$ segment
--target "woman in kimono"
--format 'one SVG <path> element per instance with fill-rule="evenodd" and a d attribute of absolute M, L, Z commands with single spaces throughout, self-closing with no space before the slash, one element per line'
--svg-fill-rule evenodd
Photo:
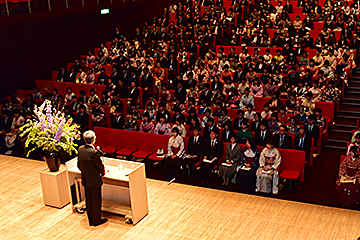
<path fill-rule="evenodd" d="M 340 164 L 338 176 L 336 183 L 336 188 L 338 191 L 339 201 L 343 204 L 348 206 L 360 202 L 360 194 L 359 196 L 360 187 L 359 183 L 360 179 L 360 160 L 358 154 L 358 149 L 356 146 L 352 146 L 349 151 L 349 155 L 342 160 Z"/>
<path fill-rule="evenodd" d="M 163 113 L 160 117 L 160 121 L 156 126 L 154 132 L 155 134 L 166 135 L 170 135 L 170 132 L 171 128 L 170 124 L 165 122 L 166 120 L 166 118 L 164 114 Z"/>
<path fill-rule="evenodd" d="M 219 176 L 221 176 L 223 180 L 223 185 L 227 186 L 229 182 L 229 179 L 233 179 L 232 178 L 237 166 L 237 162 L 238 162 L 240 157 L 241 149 L 240 145 L 237 144 L 237 137 L 238 136 L 234 135 L 230 137 L 230 143 L 226 146 L 226 150 L 225 161 L 219 168 Z"/>
<path fill-rule="evenodd" d="M 167 174 L 170 179 L 174 179 L 176 177 L 180 170 L 180 162 L 185 156 L 185 147 L 183 139 L 179 134 L 179 129 L 175 127 L 171 131 L 171 137 L 169 138 L 168 145 L 167 156 L 165 160 L 164 161 L 164 167 Z"/>
<path fill-rule="evenodd" d="M 247 141 L 246 146 L 242 151 L 240 156 L 239 165 L 237 169 L 237 175 L 236 182 L 240 190 L 244 192 L 253 192 L 255 188 L 256 176 L 256 172 L 259 166 L 259 159 L 260 153 L 257 148 L 255 141 L 250 141 L 252 142 Z"/>
<path fill-rule="evenodd" d="M 266 144 L 266 148 L 264 148 L 260 155 L 259 165 L 260 165 L 256 173 L 257 177 L 256 183 L 256 187 L 255 192 L 261 192 L 270 193 L 272 188 L 273 194 L 277 195 L 278 193 L 279 175 L 278 168 L 281 162 L 281 157 L 279 152 L 275 147 L 274 149 L 274 144 L 273 139 L 269 139 Z"/>

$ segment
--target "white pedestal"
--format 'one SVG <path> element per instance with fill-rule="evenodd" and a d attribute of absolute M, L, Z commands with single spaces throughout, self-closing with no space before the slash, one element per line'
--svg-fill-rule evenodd
<path fill-rule="evenodd" d="M 51 172 L 48 168 L 41 171 L 40 172 L 41 183 L 42 187 L 43 197 L 45 205 L 54 207 L 61 208 L 70 203 L 70 198 L 67 181 L 66 167 L 64 165 L 60 165 L 60 168 L 58 172 Z"/>

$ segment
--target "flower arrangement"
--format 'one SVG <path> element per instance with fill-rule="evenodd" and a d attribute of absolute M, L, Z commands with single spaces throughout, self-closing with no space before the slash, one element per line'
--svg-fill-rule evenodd
<path fill-rule="evenodd" d="M 57 110 L 52 108 L 51 101 L 45 100 L 40 107 L 35 106 L 34 111 L 34 117 L 28 122 L 20 128 L 20 137 L 27 135 L 25 146 L 27 148 L 32 147 L 27 153 L 27 158 L 31 152 L 37 149 L 40 149 L 48 153 L 56 153 L 62 150 L 68 153 L 69 155 L 73 152 L 77 153 L 76 145 L 73 140 L 80 140 L 80 135 L 79 126 L 73 122 L 72 118 L 66 119 L 63 113 Z"/>

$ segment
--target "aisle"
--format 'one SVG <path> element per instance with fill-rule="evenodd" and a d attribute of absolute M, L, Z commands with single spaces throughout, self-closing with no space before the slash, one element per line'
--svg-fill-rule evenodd
<path fill-rule="evenodd" d="M 297 239 L 356 239 L 360 234 L 358 223 L 360 219 L 359 212 L 254 196 L 178 184 L 167 185 L 166 181 L 148 180 L 148 190 L 150 214 L 135 226 L 126 225 L 123 218 L 113 215 L 108 215 L 109 222 L 97 228 L 87 226 L 86 216 L 71 212 L 70 206 L 60 209 L 43 206 L 42 199 L 39 172 L 45 166 L 44 162 L 0 155 L 0 192 L 1 210 L 0 227 L 1 239 L 132 239 L 136 240 L 157 239 L 264 239 Z"/>

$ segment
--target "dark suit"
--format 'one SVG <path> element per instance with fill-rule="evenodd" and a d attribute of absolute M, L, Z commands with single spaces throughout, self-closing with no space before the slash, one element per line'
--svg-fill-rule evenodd
<path fill-rule="evenodd" d="M 203 137 L 199 136 L 198 137 L 197 141 L 195 141 L 195 137 L 194 136 L 190 136 L 192 137 L 189 137 L 187 147 L 187 155 L 191 155 L 191 156 L 195 155 L 198 157 L 192 158 L 185 158 L 185 159 L 181 161 L 181 163 L 183 170 L 187 169 L 187 165 L 190 171 L 190 175 L 193 176 L 195 172 L 195 167 L 194 165 L 199 161 L 201 157 L 204 153 L 205 149 L 205 141 Z"/>
<path fill-rule="evenodd" d="M 133 88 L 129 90 L 128 98 L 132 99 L 130 100 L 133 101 L 135 102 L 138 98 L 139 96 L 139 89 L 137 88 Z"/>
<path fill-rule="evenodd" d="M 114 117 L 116 116 L 114 114 L 111 118 L 111 126 L 109 127 L 117 129 L 123 129 L 124 125 L 124 122 L 125 120 L 123 116 L 121 116 L 118 118 Z"/>
<path fill-rule="evenodd" d="M 100 158 L 100 155 L 96 149 L 90 145 L 86 145 L 84 146 L 80 146 L 78 152 L 78 167 L 81 172 L 82 184 L 85 189 L 86 207 L 89 223 L 90 226 L 100 224 L 101 218 L 101 203 L 102 201 L 101 196 L 102 176 L 105 175 L 105 171 L 104 166 Z"/>
<path fill-rule="evenodd" d="M 245 72 L 243 71 L 237 71 L 234 73 L 233 82 L 236 83 L 240 83 L 242 78 L 246 77 L 245 76 Z"/>
<path fill-rule="evenodd" d="M 243 120 L 244 119 L 235 118 L 233 124 L 233 129 L 238 130 L 242 129 L 241 128 L 241 123 Z"/>
<path fill-rule="evenodd" d="M 314 146 L 316 146 L 317 142 L 318 141 L 320 132 L 319 127 L 314 124 L 312 127 L 312 129 L 310 133 L 309 125 L 305 126 L 306 135 L 311 136 L 309 137 L 314 138 Z"/>
<path fill-rule="evenodd" d="M 235 136 L 235 132 L 233 130 L 229 131 L 228 135 L 225 129 L 222 131 L 222 135 L 221 138 L 222 142 L 226 142 L 229 143 L 232 136 Z"/>
<path fill-rule="evenodd" d="M 292 139 L 289 135 L 285 134 L 282 142 L 281 144 L 280 138 L 280 134 L 276 134 L 274 137 L 275 146 L 276 148 L 291 149 L 292 147 Z"/>
<path fill-rule="evenodd" d="M 206 141 L 208 141 L 210 138 L 210 133 L 212 129 L 217 129 L 217 131 L 219 130 L 215 125 L 214 123 L 214 125 L 211 130 L 208 125 L 205 126 L 203 136 Z"/>
<path fill-rule="evenodd" d="M 261 133 L 260 129 L 258 129 L 255 134 L 255 138 L 254 138 L 257 145 L 260 146 L 264 146 L 266 145 L 266 141 L 272 137 L 272 135 L 269 130 L 266 130 L 265 135 L 265 137 L 264 135 L 262 139 L 261 137 Z"/>
<path fill-rule="evenodd" d="M 150 93 L 153 86 L 153 76 L 150 74 L 148 74 L 141 77 L 141 87 L 143 91 L 143 103 L 145 104 L 149 99 L 149 91 Z M 143 90 L 146 88 L 147 88 L 147 90 Z"/>
<path fill-rule="evenodd" d="M 65 81 L 68 82 L 75 82 L 76 74 L 75 72 L 70 72 L 66 73 L 65 77 Z"/>
<path fill-rule="evenodd" d="M 296 150 L 300 150 L 305 151 L 305 158 L 308 162 L 310 152 L 311 144 L 311 139 L 310 137 L 306 135 L 302 145 L 301 147 L 300 142 L 300 137 L 298 136 L 295 137 L 294 144 L 294 149 Z"/>
<path fill-rule="evenodd" d="M 89 116 L 85 111 L 82 115 L 80 112 L 78 113 L 77 114 L 74 122 L 78 124 L 79 126 L 80 124 L 80 131 L 83 132 L 85 131 L 89 121 Z"/>
<path fill-rule="evenodd" d="M 119 98 L 127 98 L 128 96 L 128 88 L 124 83 L 123 85 L 119 86 L 121 85 L 116 86 L 115 90 L 114 91 L 119 94 Z"/>
<path fill-rule="evenodd" d="M 218 165 L 219 160 L 223 155 L 223 143 L 217 139 L 214 145 L 212 147 L 212 141 L 208 140 L 205 145 L 205 149 L 204 158 L 206 157 L 206 159 L 211 161 L 214 157 L 215 158 L 217 159 L 211 163 L 201 162 L 201 168 L 203 172 L 203 178 L 205 182 L 210 182 L 212 170 L 214 166 Z"/>
<path fill-rule="evenodd" d="M 66 74 L 68 74 L 64 71 L 66 70 L 62 71 L 59 71 L 57 78 L 57 81 L 65 82 L 66 80 Z"/>
<path fill-rule="evenodd" d="M 206 102 L 210 103 L 212 98 L 212 94 L 209 90 L 205 95 L 205 91 L 202 91 L 200 95 L 199 102 L 200 103 L 204 102 L 202 101 L 208 101 Z"/>

